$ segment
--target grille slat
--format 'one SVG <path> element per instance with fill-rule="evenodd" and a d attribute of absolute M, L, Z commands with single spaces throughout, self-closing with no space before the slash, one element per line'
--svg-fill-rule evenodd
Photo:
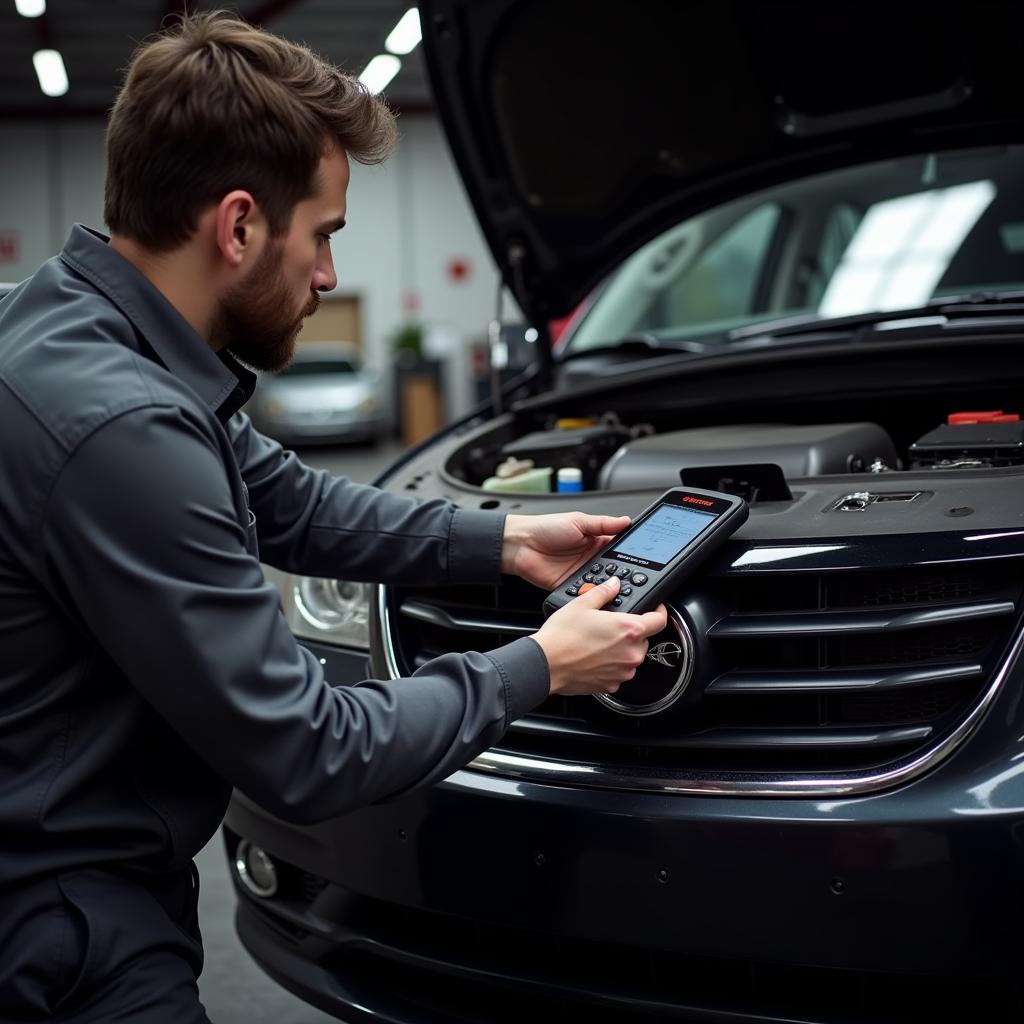
<path fill-rule="evenodd" d="M 585 723 L 563 719 L 551 719 L 538 716 L 528 716 L 513 722 L 509 727 L 511 732 L 526 735 L 545 737 L 570 736 L 576 739 L 591 739 L 609 743 L 636 744 L 636 737 L 610 734 L 591 728 Z M 646 742 L 657 743 L 658 737 L 649 737 Z"/>
<path fill-rule="evenodd" d="M 749 750 L 774 749 L 779 747 L 826 748 L 885 747 L 926 740 L 933 731 L 929 726 L 897 729 L 794 729 L 789 730 L 729 729 L 720 728 L 680 737 L 650 735 L 644 737 L 644 745 L 651 748 L 669 747 L 682 750 L 715 749 Z M 637 736 L 610 735 L 573 723 L 558 725 L 548 721 L 523 719 L 509 727 L 513 733 L 548 738 L 559 736 L 574 740 L 598 740 L 608 745 L 637 746 Z"/>
<path fill-rule="evenodd" d="M 898 567 L 767 573 L 735 572 L 693 579 L 674 606 L 688 623 L 693 640 L 693 673 L 683 695 L 670 708 L 642 718 L 624 716 L 588 697 L 552 697 L 513 724 L 489 757 L 485 770 L 528 777 L 550 762 L 596 786 L 603 773 L 620 781 L 686 776 L 702 781 L 721 779 L 720 793 L 729 791 L 730 779 L 804 782 L 853 771 L 877 771 L 938 747 L 977 708 L 1010 642 L 1020 605 L 1023 568 L 1012 558 Z M 499 587 L 389 588 L 385 593 L 397 672 L 407 672 L 450 650 L 490 650 L 540 627 L 543 592 L 515 579 Z M 668 631 L 651 642 L 678 639 Z"/>
<path fill-rule="evenodd" d="M 795 693 L 814 694 L 829 694 L 855 692 L 875 692 L 930 685 L 935 683 L 978 678 L 984 673 L 981 664 L 937 665 L 922 669 L 897 671 L 877 670 L 834 670 L 781 672 L 763 671 L 759 672 L 737 671 L 723 673 L 710 683 L 704 692 L 710 695 L 777 694 Z"/>
<path fill-rule="evenodd" d="M 973 621 L 1012 614 L 1015 609 L 1013 602 L 986 602 L 931 608 L 891 611 L 834 612 L 828 611 L 799 614 L 790 613 L 738 614 L 727 617 L 712 625 L 707 634 L 714 638 L 754 638 L 784 636 L 833 636 L 860 633 L 884 633 Z"/>
<path fill-rule="evenodd" d="M 401 608 L 401 615 L 447 629 L 486 633 L 504 633 L 520 636 L 532 635 L 540 626 L 540 616 L 534 621 L 523 616 L 516 617 L 506 614 L 496 614 L 482 617 L 468 613 L 454 614 L 442 606 L 418 601 L 406 601 Z"/>
<path fill-rule="evenodd" d="M 849 729 L 827 728 L 803 729 L 716 729 L 683 737 L 675 744 L 681 749 L 763 750 L 802 748 L 840 749 L 888 747 L 927 740 L 934 731 L 929 725 L 919 727 L 880 729 Z"/>

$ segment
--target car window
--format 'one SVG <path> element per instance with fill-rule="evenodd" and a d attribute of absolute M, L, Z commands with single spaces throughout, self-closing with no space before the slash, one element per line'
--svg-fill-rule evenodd
<path fill-rule="evenodd" d="M 611 344 L 635 334 L 684 340 L 698 338 L 709 343 L 727 338 L 732 328 L 785 317 L 806 315 L 837 316 L 918 307 L 936 297 L 983 291 L 1018 291 L 1024 287 L 1024 153 L 1020 145 L 909 156 L 815 175 L 724 204 L 674 226 L 634 253 L 604 282 L 564 343 L 573 350 Z"/>
<path fill-rule="evenodd" d="M 337 359 L 301 359 L 294 362 L 281 373 L 286 376 L 314 376 L 327 374 L 338 375 L 352 375 L 359 371 L 352 361 L 345 359 L 339 358 Z"/>
<path fill-rule="evenodd" d="M 655 294 L 646 313 L 637 325 L 638 330 L 656 329 L 667 323 L 684 323 L 695 319 L 712 321 L 752 312 L 759 280 L 780 214 L 778 204 L 764 204 L 744 216 L 685 266 Z"/>
<path fill-rule="evenodd" d="M 807 290 L 806 299 L 809 304 L 819 305 L 828 283 L 832 278 L 862 219 L 864 213 L 847 201 L 839 201 L 827 213 L 815 259 L 807 275 Z"/>

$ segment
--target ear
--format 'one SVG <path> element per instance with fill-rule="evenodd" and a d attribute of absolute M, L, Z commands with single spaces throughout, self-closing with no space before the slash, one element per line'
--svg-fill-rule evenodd
<path fill-rule="evenodd" d="M 248 254 L 258 250 L 266 232 L 265 219 L 251 194 L 243 190 L 236 190 L 225 195 L 217 206 L 216 215 L 216 243 L 221 254 L 231 267 L 241 267 Z"/>

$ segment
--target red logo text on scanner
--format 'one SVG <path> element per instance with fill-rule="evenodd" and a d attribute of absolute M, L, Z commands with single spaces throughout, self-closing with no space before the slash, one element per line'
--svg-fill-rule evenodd
<path fill-rule="evenodd" d="M 682 501 L 687 503 L 691 503 L 709 507 L 713 506 L 713 501 L 690 496 L 683 496 Z"/>

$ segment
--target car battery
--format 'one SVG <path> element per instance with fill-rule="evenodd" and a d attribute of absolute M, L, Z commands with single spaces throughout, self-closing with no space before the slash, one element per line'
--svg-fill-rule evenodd
<path fill-rule="evenodd" d="M 1000 412 L 971 414 L 975 419 L 967 419 L 965 414 L 952 414 L 949 422 L 930 431 L 910 446 L 911 467 L 916 469 L 993 468 L 1024 465 L 1024 422 Z"/>

